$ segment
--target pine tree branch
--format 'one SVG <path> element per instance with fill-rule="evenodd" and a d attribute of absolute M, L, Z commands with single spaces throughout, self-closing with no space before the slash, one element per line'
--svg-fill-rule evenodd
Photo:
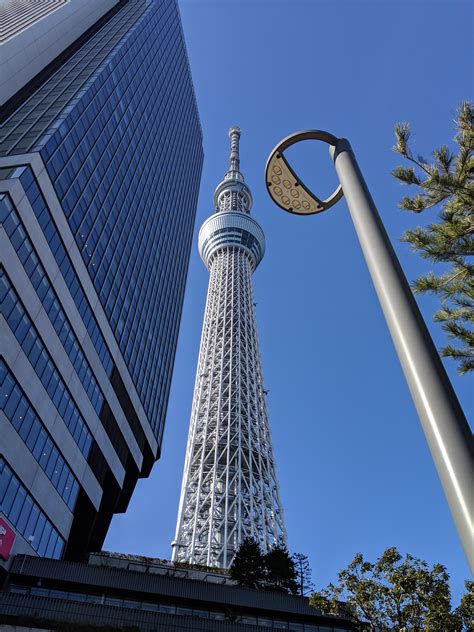
<path fill-rule="evenodd" d="M 474 268 L 469 259 L 474 253 L 474 152 L 474 105 L 466 101 L 458 107 L 455 121 L 457 152 L 451 152 L 445 144 L 433 150 L 434 164 L 429 164 L 420 154 L 415 158 L 409 144 L 411 127 L 406 123 L 397 124 L 395 128 L 396 144 L 393 149 L 423 173 L 425 177 L 420 178 L 413 166 L 398 167 L 392 171 L 392 175 L 404 184 L 417 187 L 419 192 L 413 197 L 403 197 L 399 204 L 400 208 L 418 213 L 440 205 L 439 223 L 406 231 L 402 239 L 424 258 L 436 263 L 450 263 L 450 269 L 442 274 L 429 273 L 415 280 L 411 286 L 416 293 L 428 292 L 438 296 L 442 307 L 434 315 L 435 321 L 441 323 L 449 338 L 459 341 L 462 346 L 461 350 L 449 345 L 441 350 L 442 355 L 458 360 L 458 369 L 461 374 L 474 370 L 474 333 L 466 326 L 474 320 Z"/>

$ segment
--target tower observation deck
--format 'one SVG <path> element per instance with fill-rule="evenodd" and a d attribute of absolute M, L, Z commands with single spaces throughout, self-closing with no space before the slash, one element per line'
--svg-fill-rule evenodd
<path fill-rule="evenodd" d="M 240 170 L 239 148 L 240 128 L 234 127 L 229 130 L 231 147 L 229 167 L 214 193 L 215 213 L 204 222 L 199 233 L 199 253 L 210 273 L 210 277 L 197 370 L 175 539 L 172 544 L 174 561 L 228 568 L 241 542 L 248 536 L 256 538 L 264 552 L 280 541 L 287 542 L 268 421 L 256 324 L 252 282 L 252 274 L 264 256 L 265 240 L 261 227 L 250 215 L 252 196 Z"/>

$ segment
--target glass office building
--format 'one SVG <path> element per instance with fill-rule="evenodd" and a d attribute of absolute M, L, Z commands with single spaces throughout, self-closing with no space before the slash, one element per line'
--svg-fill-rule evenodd
<path fill-rule="evenodd" d="M 82 559 L 87 551 L 100 549 L 113 514 L 125 511 L 138 478 L 147 476 L 160 452 L 183 299 L 203 157 L 201 129 L 176 0 L 133 0 L 117 2 L 8 102 L 0 134 L 0 398 L 0 528 L 15 540 L 10 550 L 0 550 L 0 563 L 12 553 L 24 552 L 48 557 Z"/>

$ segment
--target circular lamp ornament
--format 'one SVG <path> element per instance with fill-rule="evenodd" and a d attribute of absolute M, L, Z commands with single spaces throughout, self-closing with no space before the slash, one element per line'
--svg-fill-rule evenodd
<path fill-rule="evenodd" d="M 266 165 L 265 176 L 267 189 L 271 198 L 279 207 L 288 212 L 300 215 L 309 215 L 321 212 L 333 206 L 344 194 L 340 184 L 329 198 L 322 200 L 315 195 L 308 187 L 304 185 L 289 164 L 283 153 L 289 147 L 301 141 L 308 140 L 319 140 L 335 146 L 339 139 L 328 132 L 317 130 L 307 130 L 289 135 L 274 148 L 269 157 Z"/>

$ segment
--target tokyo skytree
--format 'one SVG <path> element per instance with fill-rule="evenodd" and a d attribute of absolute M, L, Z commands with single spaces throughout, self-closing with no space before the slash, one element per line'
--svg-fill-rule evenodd
<path fill-rule="evenodd" d="M 228 568 L 242 541 L 248 536 L 255 537 L 265 553 L 278 542 L 287 542 L 268 421 L 253 298 L 252 274 L 264 256 L 265 240 L 261 227 L 250 215 L 252 196 L 240 170 L 239 148 L 240 128 L 232 127 L 229 132 L 231 146 L 229 167 L 214 193 L 215 213 L 205 221 L 200 230 L 198 244 L 200 256 L 210 273 L 210 277 L 195 385 L 175 540 L 172 544 L 174 561 Z"/>

